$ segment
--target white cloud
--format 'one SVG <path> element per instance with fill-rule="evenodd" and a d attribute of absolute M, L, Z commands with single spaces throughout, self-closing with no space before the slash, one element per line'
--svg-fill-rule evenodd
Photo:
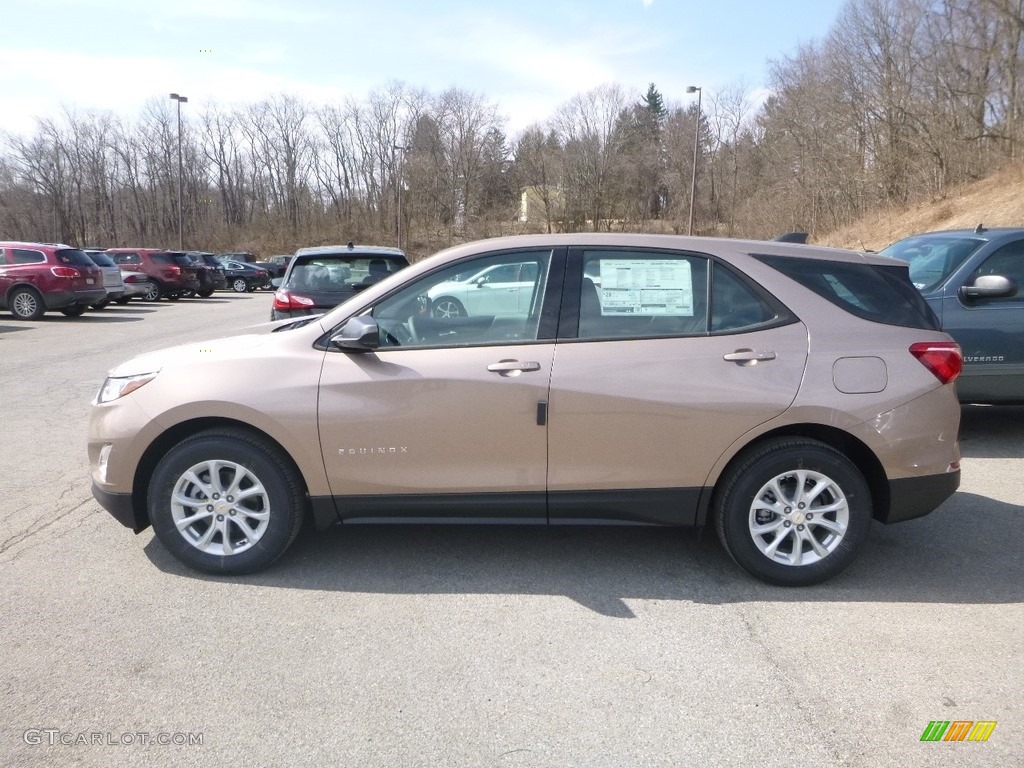
<path fill-rule="evenodd" d="M 257 101 L 272 94 L 287 93 L 317 104 L 343 99 L 347 92 L 340 88 L 325 87 L 245 67 L 217 66 L 214 62 L 199 60 L 179 62 L 153 57 L 38 50 L 0 51 L 0 114 L 4 114 L 4 128 L 17 133 L 32 131 L 36 117 L 56 117 L 62 104 L 72 108 L 106 109 L 131 118 L 153 97 L 167 99 L 170 92 L 178 92 L 190 98 L 185 110 L 198 112 L 210 99 L 222 105 Z"/>

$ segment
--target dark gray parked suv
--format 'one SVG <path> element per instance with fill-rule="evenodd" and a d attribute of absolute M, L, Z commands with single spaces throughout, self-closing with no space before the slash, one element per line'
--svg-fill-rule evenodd
<path fill-rule="evenodd" d="M 911 279 L 939 318 L 943 328 L 960 344 L 963 352 L 963 371 L 956 384 L 960 402 L 1024 404 L 1024 247 L 1024 228 L 1001 228 L 985 229 L 979 226 L 976 230 L 953 230 L 920 234 L 899 241 L 884 249 L 880 254 L 909 262 Z"/>
<path fill-rule="evenodd" d="M 291 260 L 275 294 L 270 320 L 276 320 L 323 313 L 347 300 L 370 285 L 408 266 L 409 262 L 401 249 L 373 246 L 358 246 L 351 243 L 344 246 L 324 246 L 299 249 Z"/>

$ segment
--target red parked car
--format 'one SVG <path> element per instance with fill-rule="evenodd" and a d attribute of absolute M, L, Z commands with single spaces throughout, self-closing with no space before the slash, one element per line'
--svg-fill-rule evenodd
<path fill-rule="evenodd" d="M 149 301 L 158 301 L 162 296 L 172 301 L 201 290 L 197 264 L 185 253 L 160 249 L 132 248 L 112 248 L 105 251 L 124 271 L 145 273 L 154 284 L 153 290 L 142 298 Z"/>
<path fill-rule="evenodd" d="M 47 311 L 58 310 L 70 317 L 81 315 L 89 306 L 106 300 L 106 292 L 101 271 L 84 251 L 67 245 L 20 242 L 0 242 L 0 309 L 8 309 L 16 319 L 37 320 Z"/>

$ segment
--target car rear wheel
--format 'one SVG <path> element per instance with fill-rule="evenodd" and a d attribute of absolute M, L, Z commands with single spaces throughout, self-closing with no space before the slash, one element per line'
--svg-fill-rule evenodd
<path fill-rule="evenodd" d="M 210 290 L 202 291 L 198 293 L 198 296 L 202 298 L 208 298 L 213 295 L 214 290 Z"/>
<path fill-rule="evenodd" d="M 242 293 L 247 292 L 249 289 L 248 283 L 244 279 L 240 278 L 235 278 L 232 283 L 232 288 L 235 292 Z"/>
<path fill-rule="evenodd" d="M 295 539 L 302 523 L 304 491 L 295 471 L 279 452 L 256 436 L 241 430 L 219 429 L 199 433 L 183 441 L 170 450 L 159 463 L 150 482 L 147 499 L 150 520 L 158 538 L 174 556 L 191 567 L 211 573 L 236 574 L 253 572 L 268 566 L 282 554 Z"/>
<path fill-rule="evenodd" d="M 142 296 L 143 300 L 152 302 L 159 301 L 162 295 L 162 291 L 159 284 L 154 283 L 147 293 Z"/>
<path fill-rule="evenodd" d="M 716 496 L 716 528 L 724 548 L 739 565 L 751 574 L 769 583 L 785 586 L 804 586 L 819 583 L 839 573 L 851 563 L 867 536 L 872 516 L 871 495 L 864 477 L 853 463 L 840 452 L 819 441 L 799 438 L 782 438 L 763 443 L 738 460 L 723 478 Z"/>
<path fill-rule="evenodd" d="M 77 317 L 83 315 L 87 308 L 87 305 L 74 305 L 60 310 L 62 314 L 68 317 Z"/>
<path fill-rule="evenodd" d="M 110 300 L 108 299 L 96 303 L 91 305 L 91 308 L 95 310 L 102 310 L 110 304 Z"/>
<path fill-rule="evenodd" d="M 433 302 L 432 307 L 433 316 L 436 318 L 447 319 L 465 316 L 467 314 L 465 308 L 459 300 L 453 297 L 448 296 L 444 296 Z"/>
<path fill-rule="evenodd" d="M 39 320 L 45 312 L 45 306 L 39 293 L 32 288 L 22 287 L 14 290 L 8 297 L 8 307 L 15 318 L 21 320 Z"/>

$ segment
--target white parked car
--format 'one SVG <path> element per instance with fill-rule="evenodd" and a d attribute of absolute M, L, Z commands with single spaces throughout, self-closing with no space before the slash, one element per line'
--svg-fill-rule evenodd
<path fill-rule="evenodd" d="M 428 293 L 431 305 L 431 314 L 435 317 L 445 319 L 482 314 L 498 316 L 523 316 L 529 314 L 537 281 L 537 262 L 496 264 L 462 277 L 436 285 Z"/>

